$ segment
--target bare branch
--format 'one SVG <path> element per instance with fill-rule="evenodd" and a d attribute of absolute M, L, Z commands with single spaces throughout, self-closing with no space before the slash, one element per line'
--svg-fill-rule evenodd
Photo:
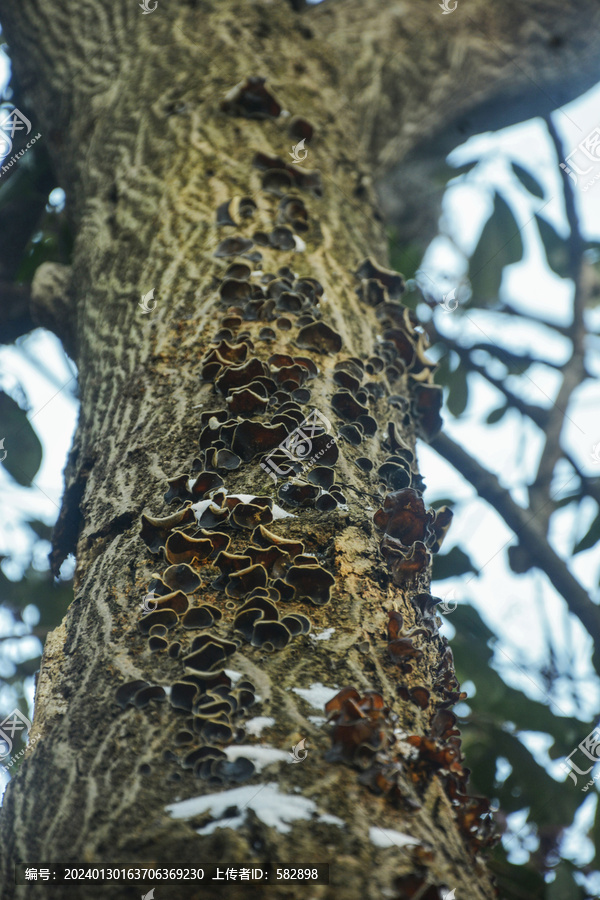
<path fill-rule="evenodd" d="M 593 604 L 585 590 L 570 572 L 566 564 L 554 551 L 547 541 L 537 522 L 537 517 L 515 503 L 506 489 L 501 486 L 497 478 L 483 467 L 447 435 L 441 433 L 431 444 L 436 451 L 456 468 L 464 478 L 474 486 L 481 497 L 491 504 L 517 536 L 521 545 L 526 549 L 534 565 L 543 571 L 556 589 L 564 598 L 571 613 L 578 617 L 591 636 L 595 646 L 596 666 L 600 655 L 600 608 Z"/>
<path fill-rule="evenodd" d="M 530 488 L 531 507 L 543 523 L 544 531 L 547 531 L 551 510 L 548 506 L 552 478 L 556 464 L 561 457 L 561 436 L 572 395 L 585 377 L 585 330 L 584 314 L 586 297 L 581 282 L 584 242 L 580 232 L 574 199 L 573 187 L 570 180 L 563 172 L 565 207 L 570 230 L 568 245 L 569 253 L 569 272 L 574 284 L 573 311 L 569 334 L 573 344 L 572 356 L 563 368 L 564 375 L 561 386 L 549 416 L 545 433 L 545 443 L 540 459 L 536 476 Z M 545 121 L 559 160 L 565 157 L 561 140 L 551 119 L 547 117 Z"/>
<path fill-rule="evenodd" d="M 507 387 L 504 380 L 496 378 L 489 373 L 485 367 L 475 362 L 470 355 L 472 348 L 463 347 L 455 341 L 439 331 L 432 321 L 424 326 L 429 336 L 443 342 L 458 355 L 468 370 L 480 375 L 504 395 L 510 405 L 518 411 L 532 420 L 540 429 L 545 429 L 548 413 L 546 409 L 525 402 Z"/>

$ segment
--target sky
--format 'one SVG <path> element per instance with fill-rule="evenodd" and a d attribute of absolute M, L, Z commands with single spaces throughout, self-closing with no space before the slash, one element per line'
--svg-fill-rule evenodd
<path fill-rule="evenodd" d="M 590 639 L 576 620 L 565 617 L 565 605 L 539 572 L 517 577 L 507 568 L 505 547 L 513 541 L 512 533 L 489 506 L 477 498 L 473 489 L 423 441 L 419 443 L 419 463 L 427 484 L 426 502 L 449 496 L 455 498 L 455 517 L 446 545 L 460 544 L 477 564 L 481 574 L 435 583 L 433 593 L 473 604 L 500 639 L 494 661 L 506 680 L 538 700 L 547 699 L 544 687 L 531 673 L 545 653 L 544 629 L 550 631 L 558 648 L 568 647 L 567 633 L 576 651 L 569 662 L 573 675 L 584 687 L 575 706 L 568 683 L 552 704 L 555 713 L 591 719 L 600 709 L 599 687 L 588 660 Z M 504 193 L 517 217 L 525 242 L 525 259 L 505 272 L 502 290 L 514 306 L 531 313 L 540 313 L 560 323 L 566 321 L 572 297 L 572 286 L 548 270 L 532 218 L 539 208 L 563 235 L 568 230 L 562 201 L 561 174 L 543 122 L 539 120 L 473 138 L 450 154 L 453 166 L 479 158 L 478 168 L 447 190 L 442 224 L 447 236 L 435 240 L 422 267 L 443 290 L 458 286 L 465 273 L 464 253 L 472 250 L 491 207 L 494 188 Z M 31 539 L 19 523 L 31 514 L 51 524 L 57 516 L 62 492 L 62 473 L 76 423 L 75 370 L 52 335 L 39 329 L 23 340 L 18 348 L 0 348 L 0 384 L 10 389 L 21 383 L 30 404 L 30 417 L 45 449 L 34 492 L 16 486 L 0 466 L 0 485 L 5 511 L 0 527 L 0 554 L 10 552 L 14 562 L 3 562 L 5 575 L 17 579 Z M 486 415 L 499 404 L 500 396 L 488 384 L 473 378 L 469 406 L 459 422 L 445 415 L 447 433 L 498 475 L 502 484 L 511 488 L 518 503 L 526 504 L 522 486 L 533 471 L 541 449 L 541 436 L 518 416 L 510 413 L 494 426 L 484 424 Z M 491 338 L 508 345 L 550 355 L 559 362 L 565 361 L 569 345 L 544 329 L 512 326 L 509 335 L 487 313 L 449 314 L 438 308 L 432 313 L 458 334 L 483 328 Z M 566 442 L 585 473 L 598 475 L 591 448 L 600 441 L 600 365 L 598 354 L 589 364 L 599 379 L 581 386 L 567 426 Z M 599 123 L 600 85 L 553 115 L 566 149 L 572 149 Z M 591 502 L 577 519 L 568 509 L 559 515 L 552 539 L 556 550 L 563 556 L 573 537 L 584 534 L 596 510 Z M 581 228 L 587 239 L 600 241 L 600 182 L 586 193 L 576 191 Z M 578 555 L 571 564 L 574 573 L 599 601 L 600 547 Z M 559 379 L 541 367 L 531 370 L 527 393 L 532 402 L 551 403 L 559 386 Z M 543 202 L 525 193 L 510 172 L 511 160 L 531 171 L 546 190 Z M 572 853 L 592 856 L 590 848 L 573 839 Z M 532 745 L 543 759 L 547 747 L 539 737 L 531 736 Z M 0 52 L 0 87 L 8 80 L 8 68 Z M 450 638 L 454 632 L 450 613 L 443 628 Z M 597 798 L 589 796 L 585 814 L 590 816 Z M 0 634 L 9 625 L 0 612 Z M 557 764 L 546 759 L 547 766 L 558 775 Z M 589 315 L 600 324 L 600 308 Z M 40 360 L 50 376 L 41 372 Z"/>

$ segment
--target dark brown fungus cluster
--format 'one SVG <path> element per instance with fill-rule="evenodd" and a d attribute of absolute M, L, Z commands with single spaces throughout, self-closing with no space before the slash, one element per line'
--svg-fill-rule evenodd
<path fill-rule="evenodd" d="M 417 579 L 420 574 L 425 572 L 430 562 L 432 552 L 437 552 L 450 524 L 452 513 L 446 506 L 437 511 L 426 510 L 422 497 L 414 488 L 403 487 L 386 495 L 383 506 L 374 514 L 374 522 L 378 529 L 384 533 L 379 547 L 394 578 L 394 583 L 400 586 L 410 581 Z M 399 472 L 404 471 L 401 457 L 397 456 L 398 464 L 389 462 L 380 469 L 381 478 L 394 479 L 394 483 L 399 483 Z"/>
<path fill-rule="evenodd" d="M 308 214 L 303 200 L 297 196 L 291 195 L 284 195 L 279 203 L 278 216 L 278 224 L 289 224 L 297 233 L 305 233 L 309 229 L 308 220 Z"/>
<path fill-rule="evenodd" d="M 138 709 L 144 708 L 153 700 L 161 702 L 167 698 L 164 689 L 159 686 L 153 686 L 142 680 L 135 680 L 121 685 L 117 690 L 115 696 L 116 703 L 123 709 L 130 705 Z"/>
<path fill-rule="evenodd" d="M 411 400 L 410 406 L 421 435 L 430 441 L 442 426 L 440 412 L 442 400 L 442 388 L 432 382 L 437 365 L 426 357 L 427 338 L 414 313 L 399 302 L 393 302 L 400 297 L 404 289 L 402 277 L 397 273 L 379 266 L 373 259 L 369 258 L 362 262 L 354 274 L 360 282 L 357 292 L 360 299 L 367 304 L 374 307 L 382 328 L 382 339 L 378 347 L 379 356 L 367 363 L 367 372 L 372 375 L 384 372 L 389 384 L 393 384 L 405 373 L 408 377 Z M 409 425 L 407 402 L 403 395 L 388 397 L 390 405 L 399 407 L 404 414 L 404 424 Z"/>
<path fill-rule="evenodd" d="M 319 321 L 310 323 L 301 328 L 296 339 L 296 343 L 300 348 L 311 349 L 324 354 L 334 354 L 339 352 L 342 347 L 342 337 L 324 322 Z"/>
<path fill-rule="evenodd" d="M 403 616 L 396 611 L 390 611 L 388 625 L 388 651 L 391 661 L 404 673 L 412 672 L 411 660 L 419 661 L 423 656 L 423 652 L 415 647 L 413 639 L 418 635 L 427 635 L 427 628 L 414 628 L 407 632 L 402 632 L 403 622 Z"/>
<path fill-rule="evenodd" d="M 325 711 L 329 720 L 333 722 L 332 747 L 325 756 L 328 761 L 341 761 L 355 765 L 362 769 L 367 769 L 379 751 L 383 750 L 390 744 L 393 727 L 393 717 L 380 694 L 369 690 L 362 697 L 356 689 L 349 686 L 344 688 L 326 704 Z"/>
<path fill-rule="evenodd" d="M 473 854 L 495 842 L 489 802 L 483 798 L 467 796 L 466 788 L 469 772 L 462 765 L 460 733 L 456 727 L 456 716 L 446 709 L 440 709 L 431 717 L 428 735 L 410 735 L 404 738 L 404 746 L 395 751 L 397 718 L 386 705 L 380 694 L 368 690 L 362 697 L 354 687 L 344 687 L 324 708 L 333 725 L 332 746 L 326 757 L 330 761 L 341 761 L 362 770 L 358 780 L 376 794 L 384 794 L 391 803 L 414 811 L 422 805 L 418 797 L 423 795 L 433 777 L 439 778 L 450 800 L 463 836 Z M 398 641 L 403 618 L 397 612 L 390 616 L 389 631 Z M 424 689 L 414 688 L 414 699 L 423 710 L 427 708 L 428 693 Z"/>
<path fill-rule="evenodd" d="M 241 633 L 244 638 L 254 646 L 270 651 L 281 650 L 289 643 L 293 636 L 301 634 L 308 634 L 311 626 L 308 618 L 301 614 L 284 615 L 281 619 L 276 603 L 270 599 L 266 590 L 262 589 L 255 589 L 251 594 L 249 598 L 236 615 L 234 626 L 235 630 Z"/>
<path fill-rule="evenodd" d="M 149 585 L 148 608 L 137 623 L 140 633 L 147 637 L 151 653 L 166 652 L 186 673 L 171 687 L 171 705 L 187 719 L 175 737 L 175 747 L 186 749 L 184 757 L 171 757 L 213 784 L 243 781 L 255 774 L 252 762 L 242 757 L 230 761 L 222 746 L 244 739 L 242 720 L 254 698 L 252 686 L 242 682 L 233 689 L 225 668 L 243 640 L 262 651 L 278 652 L 308 633 L 311 626 L 309 618 L 288 605 L 308 601 L 319 606 L 329 601 L 333 578 L 314 556 L 305 554 L 304 543 L 278 536 L 266 528 L 273 521 L 273 501 L 271 497 L 227 495 L 215 470 L 224 467 L 234 471 L 240 464 L 268 452 L 304 419 L 304 414 L 296 401 L 279 402 L 279 420 L 269 425 L 238 417 L 232 418 L 229 410 L 208 410 L 201 415 L 200 457 L 194 461 L 195 478 L 184 472 L 170 479 L 165 501 L 184 504 L 175 514 L 161 518 L 143 517 L 141 534 L 152 553 L 163 555 L 168 564 L 162 576 L 154 575 Z M 207 363 L 217 362 L 216 383 L 226 376 L 232 377 L 225 390 L 242 389 L 245 378 L 276 394 L 279 386 L 297 389 L 318 371 L 310 359 L 276 354 L 259 367 L 231 344 L 211 349 Z M 117 702 L 143 704 L 165 693 L 142 682 L 120 688 Z M 306 482 L 319 495 L 323 487 L 335 490 L 333 471 L 322 465 L 315 474 L 316 485 Z M 216 601 L 198 604 L 193 595 L 199 590 Z M 232 537 L 236 548 L 241 544 L 241 552 L 230 551 Z M 216 599 L 220 593 L 225 602 Z"/>
<path fill-rule="evenodd" d="M 301 140 L 310 141 L 312 138 L 314 133 L 314 129 L 311 123 L 306 119 L 295 115 L 290 121 L 288 129 L 288 133 L 290 137 L 296 140 Z"/>
<path fill-rule="evenodd" d="M 194 521 L 195 517 L 192 509 L 187 507 L 169 516 L 160 518 L 154 518 L 143 514 L 141 518 L 142 526 L 140 535 L 151 551 L 157 553 L 165 545 L 167 537 L 172 530 L 177 527 L 186 525 Z"/>
<path fill-rule="evenodd" d="M 253 240 L 239 236 L 232 236 L 221 241 L 214 252 L 214 256 L 220 258 L 232 257 L 241 255 L 245 255 L 250 251 L 253 246 Z"/>
<path fill-rule="evenodd" d="M 240 223 L 238 220 L 248 219 L 253 217 L 257 208 L 255 201 L 249 197 L 235 197 L 230 200 L 227 200 L 218 207 L 216 213 L 216 224 L 221 227 L 228 226 L 238 227 Z"/>
<path fill-rule="evenodd" d="M 463 768 L 462 759 L 460 733 L 456 727 L 456 716 L 447 709 L 439 709 L 432 718 L 428 736 L 412 735 L 407 738 L 407 743 L 413 747 L 417 755 L 411 762 L 411 777 L 414 782 L 423 784 L 429 781 L 433 773 L 438 775 L 450 800 L 463 837 L 474 855 L 484 847 L 493 845 L 496 839 L 489 801 L 481 797 L 470 797 L 467 793 L 468 769 Z"/>
<path fill-rule="evenodd" d="M 323 189 L 321 175 L 317 170 L 310 170 L 290 164 L 281 157 L 273 157 L 260 151 L 254 156 L 253 165 L 263 171 L 263 189 L 280 195 L 288 192 L 293 187 L 308 191 L 318 197 L 322 196 Z"/>
<path fill-rule="evenodd" d="M 444 900 L 447 894 L 451 893 L 447 886 L 439 886 L 431 884 L 427 875 L 424 867 L 422 867 L 423 871 L 397 877 L 394 881 L 394 888 L 396 892 L 391 900 L 426 900 Z"/>
<path fill-rule="evenodd" d="M 228 114 L 254 119 L 278 118 L 283 108 L 265 86 L 266 78 L 261 76 L 249 76 L 230 90 L 226 95 L 221 104 L 221 109 Z"/>
<path fill-rule="evenodd" d="M 215 674 L 200 675 L 194 671 L 173 684 L 170 696 L 171 707 L 179 714 L 187 716 L 175 739 L 176 745 L 188 748 L 180 761 L 182 768 L 190 770 L 197 776 L 216 786 L 229 782 L 241 782 L 251 778 L 254 773 L 254 766 L 250 760 L 240 756 L 233 762 L 229 762 L 225 753 L 218 745 L 244 739 L 244 731 L 241 723 L 254 699 L 254 687 L 250 682 L 242 680 L 233 687 L 231 680 L 223 671 Z M 220 652 L 204 642 L 202 649 L 208 654 L 205 659 L 219 656 Z M 223 657 L 227 656 L 226 649 L 221 648 Z M 189 750 L 191 744 L 196 745 Z"/>
<path fill-rule="evenodd" d="M 404 282 L 401 276 L 396 272 L 387 269 L 379 265 L 370 258 L 366 258 L 359 266 L 354 275 L 362 281 L 374 281 L 378 283 L 387 290 L 388 296 L 392 299 L 398 299 L 404 291 Z M 358 290 L 360 296 L 360 287 Z"/>

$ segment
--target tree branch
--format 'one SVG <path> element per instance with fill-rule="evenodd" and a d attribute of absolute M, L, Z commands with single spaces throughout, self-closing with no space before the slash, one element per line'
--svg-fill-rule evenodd
<path fill-rule="evenodd" d="M 528 552 L 534 565 L 545 573 L 552 584 L 565 600 L 571 613 L 577 616 L 589 633 L 594 643 L 595 666 L 599 669 L 600 657 L 600 608 L 593 604 L 585 590 L 570 572 L 565 562 L 554 552 L 536 521 L 537 516 L 531 514 L 513 501 L 508 491 L 501 486 L 497 478 L 483 467 L 447 435 L 441 434 L 430 444 L 436 451 L 456 468 L 459 473 L 474 486 L 480 496 L 493 506 L 518 538 L 520 543 Z"/>
<path fill-rule="evenodd" d="M 575 460 L 568 451 L 564 450 L 561 453 L 580 479 L 582 492 L 596 501 L 600 505 L 600 479 L 596 478 L 591 478 L 583 473 Z"/>
<path fill-rule="evenodd" d="M 585 338 L 586 332 L 584 319 L 585 297 L 581 282 L 584 242 L 580 232 L 572 183 L 561 169 L 563 180 L 565 205 L 570 231 L 568 243 L 569 257 L 569 272 L 574 284 L 573 311 L 569 334 L 573 344 L 572 355 L 563 369 L 563 381 L 549 416 L 545 432 L 545 443 L 540 459 L 536 476 L 529 490 L 531 508 L 543 523 L 543 529 L 547 531 L 551 510 L 548 511 L 548 502 L 554 470 L 562 454 L 561 437 L 571 397 L 585 377 Z M 559 160 L 564 158 L 564 150 L 560 138 L 550 117 L 546 117 L 545 121 Z"/>
<path fill-rule="evenodd" d="M 478 364 L 472 360 L 470 353 L 473 348 L 465 348 L 438 330 L 432 320 L 425 328 L 429 336 L 444 343 L 458 355 L 469 371 L 476 373 L 485 378 L 488 382 L 505 396 L 509 404 L 522 414 L 528 417 L 541 429 L 545 428 L 548 413 L 543 407 L 535 406 L 525 402 L 510 390 L 502 379 L 497 379 L 488 372 L 485 367 Z"/>

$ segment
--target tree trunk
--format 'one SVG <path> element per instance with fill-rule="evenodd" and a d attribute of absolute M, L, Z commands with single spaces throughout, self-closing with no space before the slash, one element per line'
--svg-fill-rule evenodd
<path fill-rule="evenodd" d="M 432 885 L 421 897 L 441 897 L 443 887 L 469 899 L 495 896 L 479 852 L 490 842 L 486 803 L 468 796 L 451 706 L 460 697 L 446 640 L 440 638 L 428 588 L 430 559 L 448 525 L 447 514 L 426 512 L 414 456 L 416 435 L 434 433 L 440 401 L 420 331 L 399 302 L 399 278 L 364 259 L 386 259 L 386 236 L 372 198 L 373 167 L 382 174 L 441 123 L 470 108 L 433 66 L 439 41 L 458 42 L 461 24 L 436 19 L 429 32 L 419 92 L 395 82 L 408 58 L 393 51 L 401 40 L 415 52 L 426 21 L 415 4 L 337 3 L 301 17 L 284 3 L 163 3 L 148 16 L 135 3 L 25 0 L 1 12 L 14 60 L 67 195 L 76 241 L 72 269 L 44 268 L 33 282 L 33 300 L 71 347 L 80 370 L 81 416 L 67 470 L 64 506 L 56 532 L 53 564 L 76 551 L 75 599 L 65 620 L 46 642 L 37 688 L 31 747 L 6 793 L 0 824 L 2 898 L 49 896 L 44 883 L 13 886 L 14 863 L 169 867 L 215 863 L 230 867 L 330 863 L 330 886 L 268 886 L 265 897 L 403 898 L 418 884 Z M 248 886 L 215 885 L 169 887 L 171 896 L 248 897 Z M 427 102 L 432 117 L 426 129 L 394 125 L 392 113 L 410 123 Z M 296 427 L 312 414 L 322 433 L 305 423 L 313 447 L 293 442 Z M 69 887 L 68 897 L 104 896 L 107 888 Z M 507 77 L 489 45 L 486 59 L 500 86 Z M 289 154 L 304 137 L 308 156 L 293 164 Z M 139 896 L 139 888 L 111 886 L 111 897 Z M 211 797 L 203 804 L 177 805 L 193 797 Z"/>

